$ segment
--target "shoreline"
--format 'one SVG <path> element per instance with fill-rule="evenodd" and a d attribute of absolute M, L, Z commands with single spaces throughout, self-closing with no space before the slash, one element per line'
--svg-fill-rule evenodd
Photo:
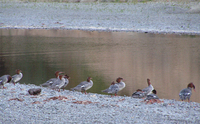
<path fill-rule="evenodd" d="M 170 2 L 165 3 L 161 2 L 133 3 L 46 3 L 40 2 L 36 3 L 32 2 L 9 2 L 7 3 L 1 2 L 0 9 L 0 17 L 0 29 L 49 29 L 72 30 L 102 31 L 111 32 L 140 32 L 145 33 L 166 34 L 173 34 L 200 35 L 200 28 L 199 24 L 200 14 L 200 6 L 199 2 L 193 2 L 185 4 Z M 195 10 L 195 5 L 197 5 Z"/>
<path fill-rule="evenodd" d="M 200 112 L 200 103 L 192 102 L 183 102 L 170 99 L 160 99 L 163 103 L 146 104 L 143 99 L 132 98 L 129 96 L 120 96 L 112 97 L 109 95 L 105 95 L 87 92 L 89 93 L 85 95 L 80 92 L 65 90 L 60 92 L 47 88 L 38 86 L 31 84 L 18 84 L 14 85 L 10 83 L 4 84 L 8 89 L 0 89 L 1 104 L 0 105 L 0 118 L 5 124 L 12 123 L 39 123 L 88 123 L 128 123 L 126 124 L 133 123 L 162 123 L 166 124 L 173 123 L 199 123 L 200 121 L 199 110 Z M 41 88 L 42 90 L 41 94 L 33 96 L 28 94 L 28 90 L 31 88 Z"/>
<path fill-rule="evenodd" d="M 108 32 L 126 32 L 141 33 L 145 33 L 162 34 L 168 34 L 185 35 L 200 35 L 200 31 L 191 31 L 179 30 L 175 30 L 171 31 L 173 30 L 168 31 L 164 30 L 156 30 L 140 29 L 117 29 L 113 28 L 115 29 L 111 29 L 104 27 L 74 27 L 64 28 L 54 27 L 48 28 L 44 28 L 36 27 L 38 28 L 32 27 L 25 28 L 23 27 L 18 27 L 14 26 L 16 27 L 5 27 L 1 28 L 0 26 L 0 29 L 32 29 L 30 30 L 38 29 L 45 30 L 43 29 L 50 30 L 74 30 L 91 31 Z"/>

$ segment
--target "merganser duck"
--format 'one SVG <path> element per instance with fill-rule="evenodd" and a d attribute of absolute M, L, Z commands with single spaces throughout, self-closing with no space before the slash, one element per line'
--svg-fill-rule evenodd
<path fill-rule="evenodd" d="M 145 100 L 143 101 L 147 103 L 146 104 L 160 103 L 164 102 L 163 101 L 162 102 L 156 94 L 157 93 L 155 89 L 151 91 L 153 92 L 152 93 L 148 95 L 147 96 Z"/>
<path fill-rule="evenodd" d="M 56 78 L 52 78 L 47 81 L 40 86 L 47 87 L 49 87 L 55 82 L 58 80 L 59 80 L 59 75 L 63 73 L 64 72 L 58 71 L 56 71 L 55 74 Z"/>
<path fill-rule="evenodd" d="M 0 77 L 0 86 L 3 86 L 4 90 L 6 87 L 4 87 L 4 84 L 10 82 L 12 79 L 13 78 L 9 75 L 4 75 Z"/>
<path fill-rule="evenodd" d="M 132 95 L 133 98 L 142 98 L 146 96 L 145 91 L 144 93 L 141 89 L 137 89 L 136 92 L 135 91 Z"/>
<path fill-rule="evenodd" d="M 146 94 L 144 95 L 147 95 L 151 94 L 152 90 L 154 90 L 154 89 L 150 82 L 150 79 L 147 79 L 147 81 L 148 87 L 147 87 L 141 90 Z"/>
<path fill-rule="evenodd" d="M 182 101 L 186 99 L 188 99 L 188 102 L 190 102 L 190 98 L 192 94 L 192 88 L 193 88 L 195 92 L 195 86 L 192 82 L 188 84 L 187 88 L 184 89 L 180 91 L 179 96 Z"/>
<path fill-rule="evenodd" d="M 23 75 L 21 70 L 19 69 L 17 69 L 16 72 L 16 74 L 12 76 L 12 82 L 15 86 L 15 82 L 16 83 L 22 79 Z"/>
<path fill-rule="evenodd" d="M 116 94 L 114 95 L 116 96 L 119 90 L 119 86 L 113 81 L 108 89 L 103 90 L 101 91 L 107 93 L 111 94 L 112 97 L 112 94 Z"/>
<path fill-rule="evenodd" d="M 91 79 L 93 78 L 89 77 L 88 76 L 87 81 L 84 81 L 80 83 L 80 84 L 73 88 L 70 89 L 73 90 L 74 92 L 74 90 L 78 91 L 85 92 L 86 95 L 86 90 L 90 89 L 93 85 L 93 81 Z"/>
<path fill-rule="evenodd" d="M 69 84 L 69 79 L 71 78 L 67 75 L 64 76 L 65 80 L 65 84 L 60 88 L 63 89 L 64 92 L 64 88 Z"/>
<path fill-rule="evenodd" d="M 157 93 L 157 91 L 155 89 L 151 91 L 153 92 L 148 95 L 147 96 L 145 100 L 158 99 L 160 98 L 156 95 Z"/>
<path fill-rule="evenodd" d="M 59 89 L 59 93 L 60 91 L 60 90 L 65 84 L 65 79 L 63 75 L 59 75 L 59 80 L 55 81 L 51 86 L 52 89 Z"/>
<path fill-rule="evenodd" d="M 120 77 L 116 79 L 116 83 L 117 81 L 116 85 L 118 85 L 119 89 L 120 92 L 123 88 L 125 88 L 126 85 L 125 84 L 123 81 L 123 78 Z"/>

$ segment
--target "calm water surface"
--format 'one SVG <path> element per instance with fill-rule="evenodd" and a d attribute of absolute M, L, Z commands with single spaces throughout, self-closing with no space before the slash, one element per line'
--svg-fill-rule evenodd
<path fill-rule="evenodd" d="M 109 86 L 111 82 L 116 80 L 119 76 L 124 78 L 126 84 L 126 88 L 118 93 L 120 95 L 126 95 L 130 96 L 135 90 L 145 88 L 147 85 L 146 81 L 148 77 L 157 91 L 160 98 L 180 100 L 178 95 L 181 89 L 185 88 L 189 82 L 193 82 L 196 87 L 196 92 L 193 92 L 191 100 L 196 102 L 200 102 L 200 87 L 200 36 L 196 36 L 164 34 L 150 34 L 127 32 L 97 32 L 81 31 L 77 30 L 73 31 L 67 30 L 42 30 L 36 29 L 32 30 L 24 29 L 0 29 L 0 75 L 9 74 L 13 75 L 18 68 L 23 71 L 24 76 L 20 83 L 33 84 L 39 85 L 43 83 L 54 76 L 54 72 L 58 70 L 63 71 L 71 77 L 70 83 L 65 89 L 70 89 L 86 79 L 89 76 L 93 77 L 94 85 L 88 92 L 101 93 L 101 90 L 105 89 Z"/>

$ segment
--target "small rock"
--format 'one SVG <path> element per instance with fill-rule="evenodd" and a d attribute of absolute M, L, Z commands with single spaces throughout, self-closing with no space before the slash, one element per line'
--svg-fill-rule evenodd
<path fill-rule="evenodd" d="M 31 88 L 33 89 L 29 89 L 28 92 L 30 95 L 39 95 L 41 92 L 41 88 Z"/>

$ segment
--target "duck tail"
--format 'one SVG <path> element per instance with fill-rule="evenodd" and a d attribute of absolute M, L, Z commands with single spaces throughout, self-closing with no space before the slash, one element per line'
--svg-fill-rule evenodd
<path fill-rule="evenodd" d="M 100 91 L 103 92 L 108 93 L 109 90 L 107 89 Z"/>
<path fill-rule="evenodd" d="M 75 88 L 70 88 L 71 91 L 75 91 Z"/>

